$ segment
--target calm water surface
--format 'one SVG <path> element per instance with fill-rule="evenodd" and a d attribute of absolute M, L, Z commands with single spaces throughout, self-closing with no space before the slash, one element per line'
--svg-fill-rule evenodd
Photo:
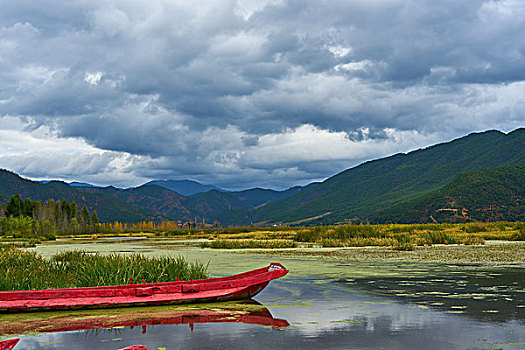
<path fill-rule="evenodd" d="M 123 326 L 86 330 L 49 333 L 23 334 L 15 349 L 116 349 L 135 344 L 144 344 L 150 349 L 351 349 L 525 349 L 525 269 L 521 267 L 496 267 L 418 264 L 410 263 L 391 264 L 385 268 L 384 263 L 344 262 L 320 262 L 289 259 L 278 259 L 292 270 L 287 277 L 272 283 L 254 299 L 263 306 L 257 306 L 257 311 L 244 317 L 199 318 L 194 316 L 179 319 L 176 323 L 166 324 L 153 319 L 154 324 L 142 328 L 139 321 L 135 327 Z M 213 275 L 219 275 L 218 270 L 212 270 Z"/>

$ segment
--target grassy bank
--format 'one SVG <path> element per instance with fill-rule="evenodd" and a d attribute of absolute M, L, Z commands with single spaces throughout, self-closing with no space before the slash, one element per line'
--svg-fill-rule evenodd
<path fill-rule="evenodd" d="M 143 237 L 147 239 L 168 239 L 186 242 L 185 244 L 194 245 L 197 240 L 208 240 L 204 242 L 199 242 L 199 246 L 203 248 L 232 249 L 247 249 L 251 248 L 270 249 L 305 247 L 362 247 L 371 246 L 388 247 L 397 250 L 412 250 L 419 246 L 429 246 L 439 244 L 460 244 L 467 245 L 484 244 L 485 240 L 514 241 L 525 241 L 525 222 L 495 222 L 493 223 L 432 224 L 339 225 L 308 227 L 268 227 L 262 228 L 252 227 L 213 229 L 171 230 L 148 232 L 138 232 L 60 236 L 57 241 L 42 241 L 34 239 L 25 240 L 8 237 L 1 237 L 0 243 L 18 244 L 24 246 L 34 246 L 41 243 L 46 244 L 62 244 L 79 240 L 94 241 L 114 237 Z"/>
<path fill-rule="evenodd" d="M 225 239 L 222 239 L 209 242 L 203 242 L 199 244 L 201 248 L 231 249 L 241 249 L 254 248 L 271 249 L 290 248 L 294 248 L 298 246 L 297 242 L 290 240 L 266 240 L 244 239 L 233 239 L 229 240 Z"/>
<path fill-rule="evenodd" d="M 499 223 L 438 224 L 427 224 L 407 225 L 399 224 L 377 225 L 348 225 L 260 229 L 248 229 L 236 232 L 224 230 L 215 232 L 201 232 L 193 234 L 193 238 L 207 238 L 213 241 L 201 243 L 201 247 L 228 249 L 259 248 L 292 248 L 298 246 L 339 247 L 357 247 L 374 246 L 391 247 L 397 250 L 413 250 L 417 246 L 428 246 L 438 244 L 462 244 L 467 245 L 484 244 L 485 240 L 520 241 L 525 240 L 525 223 L 497 222 Z"/>
<path fill-rule="evenodd" d="M 91 254 L 81 251 L 68 251 L 54 255 L 51 259 L 46 259 L 37 253 L 24 251 L 12 246 L 0 246 L 0 290 L 19 290 L 57 288 L 128 284 L 131 278 L 138 282 L 144 279 L 147 283 L 174 281 L 177 277 L 182 280 L 207 278 L 207 266 L 200 263 L 190 263 L 181 257 L 164 257 L 148 258 L 138 254 L 134 254 L 125 256 L 117 254 L 105 255 Z"/>

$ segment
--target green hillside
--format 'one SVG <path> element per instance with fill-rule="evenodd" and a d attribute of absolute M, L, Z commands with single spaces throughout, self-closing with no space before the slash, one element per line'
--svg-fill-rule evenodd
<path fill-rule="evenodd" d="M 123 200 L 127 203 L 139 207 L 167 218 L 176 219 L 187 219 L 192 216 L 182 202 L 187 198 L 169 189 L 154 185 L 144 185 L 139 187 L 115 192 L 113 195 Z"/>
<path fill-rule="evenodd" d="M 491 169 L 467 173 L 459 176 L 443 187 L 416 199 L 407 201 L 379 211 L 370 217 L 371 222 L 414 223 L 484 221 L 525 221 L 525 162 L 519 165 L 499 167 Z"/>
<path fill-rule="evenodd" d="M 214 190 L 203 193 L 196 194 L 188 198 L 185 204 L 191 211 L 196 218 L 201 221 L 204 216 L 209 223 L 216 220 L 222 223 L 231 224 L 246 224 L 248 220 L 247 212 L 250 207 L 245 203 L 229 193 L 225 193 L 217 190 Z"/>
<path fill-rule="evenodd" d="M 269 204 L 254 211 L 253 221 L 262 223 L 299 222 L 303 224 L 333 223 L 365 220 L 377 211 L 407 200 L 414 199 L 442 187 L 459 175 L 468 172 L 525 162 L 525 129 L 518 129 L 508 134 L 492 131 L 472 134 L 455 140 L 405 154 L 397 154 L 393 156 L 368 162 L 342 172 L 307 190 L 282 200 Z"/>
<path fill-rule="evenodd" d="M 29 198 L 33 200 L 39 200 L 44 202 L 50 199 L 59 200 L 65 199 L 70 202 L 75 201 L 80 208 L 85 204 L 91 211 L 96 209 L 100 222 L 118 221 L 133 222 L 150 219 L 156 216 L 150 212 L 129 204 L 120 199 L 110 195 L 93 191 L 85 191 L 85 188 L 79 187 L 73 187 L 63 182 L 57 181 L 53 181 L 45 184 L 32 181 L 22 178 L 16 174 L 5 170 L 0 170 L 0 202 L 5 204 L 11 195 L 19 193 L 22 198 Z"/>
<path fill-rule="evenodd" d="M 184 196 L 190 196 L 195 194 L 202 193 L 212 190 L 216 190 L 223 191 L 223 190 L 213 185 L 204 185 L 196 181 L 190 180 L 155 180 L 149 182 L 143 185 L 154 185 L 166 188 Z"/>
<path fill-rule="evenodd" d="M 245 213 L 250 207 L 230 194 L 215 190 L 202 193 L 198 193 L 188 197 L 184 196 L 165 187 L 150 184 L 146 184 L 138 187 L 125 190 L 112 190 L 97 188 L 84 189 L 89 192 L 103 192 L 116 197 L 131 205 L 136 206 L 150 212 L 155 213 L 167 219 L 187 221 L 192 221 L 196 220 L 200 223 L 203 219 L 207 224 L 217 220 L 222 223 L 233 224 L 241 224 L 245 223 Z"/>
<path fill-rule="evenodd" d="M 296 186 L 282 191 L 270 190 L 272 189 L 255 188 L 242 191 L 228 192 L 231 195 L 235 197 L 242 202 L 249 208 L 254 208 L 265 205 L 278 200 L 289 197 L 306 189 L 310 187 L 315 186 L 316 182 L 306 186 Z"/>

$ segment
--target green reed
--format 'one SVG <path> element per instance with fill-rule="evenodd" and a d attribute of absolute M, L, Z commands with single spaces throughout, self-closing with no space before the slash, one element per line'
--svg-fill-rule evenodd
<path fill-rule="evenodd" d="M 192 263 L 188 262 L 182 257 L 148 257 L 138 254 L 125 255 L 114 254 L 108 255 L 92 254 L 81 251 L 68 251 L 57 254 L 50 259 L 46 259 L 34 252 L 28 252 L 12 247 L 2 247 L 0 251 L 0 290 L 18 290 L 96 286 L 129 284 L 132 277 L 137 284 L 144 280 L 149 283 L 173 281 L 177 278 L 183 280 L 208 278 L 207 265 L 198 262 Z"/>

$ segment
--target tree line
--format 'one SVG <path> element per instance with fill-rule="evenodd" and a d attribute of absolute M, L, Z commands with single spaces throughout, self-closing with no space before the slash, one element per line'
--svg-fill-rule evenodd
<path fill-rule="evenodd" d="M 197 223 L 168 220 L 159 222 L 151 221 L 143 221 L 135 223 L 115 222 L 100 223 L 96 209 L 90 212 L 85 203 L 80 210 L 75 201 L 69 202 L 65 199 L 56 201 L 52 199 L 45 202 L 32 200 L 28 198 L 22 199 L 18 193 L 11 196 L 5 207 L 0 204 L 0 235 L 8 235 L 14 238 L 27 238 L 54 239 L 56 235 L 68 235 L 101 233 L 134 232 L 176 231 L 186 229 L 190 231 L 199 227 Z M 219 227 L 218 220 L 212 225 L 201 223 L 200 229 Z"/>
<path fill-rule="evenodd" d="M 44 203 L 41 201 L 35 201 L 28 198 L 23 201 L 19 194 L 16 194 L 11 196 L 5 207 L 0 206 L 0 233 L 4 235 L 9 234 L 25 236 L 33 235 L 50 238 L 57 234 L 75 234 L 100 232 L 101 228 L 96 210 L 90 212 L 85 203 L 80 210 L 76 202 L 69 202 L 65 199 L 57 201 L 51 199 Z"/>

